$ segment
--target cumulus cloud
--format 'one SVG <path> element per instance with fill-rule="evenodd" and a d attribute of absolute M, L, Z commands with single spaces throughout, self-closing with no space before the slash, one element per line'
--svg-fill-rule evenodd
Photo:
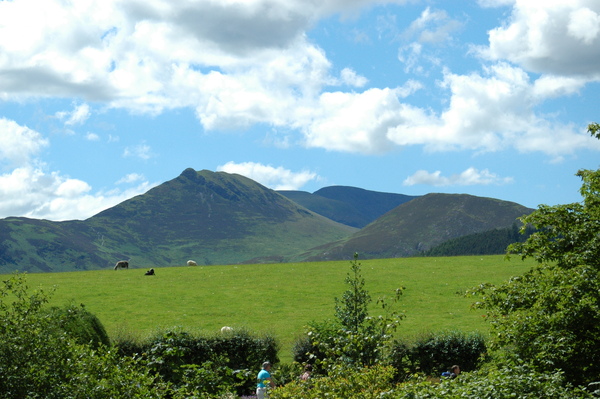
<path fill-rule="evenodd" d="M 429 151 L 445 151 L 459 149 L 465 149 L 483 152 L 490 152 L 513 148 L 523 152 L 543 152 L 554 158 L 585 148 L 593 148 L 600 149 L 599 143 L 587 135 L 584 130 L 575 126 L 552 123 L 536 112 L 536 108 L 540 103 L 561 93 L 571 93 L 581 86 L 582 82 L 578 79 L 542 77 L 532 83 L 528 74 L 520 68 L 505 63 L 501 63 L 485 68 L 482 74 L 459 75 L 446 72 L 441 86 L 450 91 L 450 100 L 447 108 L 439 114 L 427 113 L 413 109 L 413 118 L 408 118 L 391 129 L 387 137 L 396 145 L 424 145 Z"/>
<path fill-rule="evenodd" d="M 355 71 L 349 68 L 344 68 L 341 72 L 341 79 L 345 84 L 356 87 L 363 87 L 369 81 L 365 77 L 357 75 Z"/>
<path fill-rule="evenodd" d="M 84 181 L 63 176 L 56 172 L 46 173 L 41 167 L 26 166 L 13 169 L 10 173 L 0 174 L 0 217 L 19 216 L 41 219 L 48 219 L 56 221 L 88 218 L 101 211 L 117 204 L 135 195 L 142 194 L 154 186 L 146 181 L 139 182 L 137 186 L 122 191 L 116 190 L 109 193 L 99 192 L 91 194 L 91 186 Z"/>
<path fill-rule="evenodd" d="M 509 177 L 502 178 L 486 169 L 480 170 L 472 167 L 458 174 L 447 177 L 442 176 L 441 171 L 436 171 L 431 173 L 425 170 L 420 170 L 405 179 L 403 183 L 406 186 L 420 185 L 439 186 L 458 186 L 481 185 L 499 185 L 513 183 L 513 178 Z"/>
<path fill-rule="evenodd" d="M 275 167 L 258 163 L 250 162 L 237 163 L 233 162 L 229 162 L 216 168 L 217 170 L 242 175 L 258 182 L 274 190 L 297 190 L 309 182 L 314 180 L 318 180 L 319 176 L 316 173 L 308 171 L 294 172 L 282 167 Z"/>
<path fill-rule="evenodd" d="M 563 76 L 579 76 L 591 80 L 600 80 L 598 68 L 600 61 L 600 2 L 593 0 L 583 0 L 540 2 L 525 0 L 515 0 L 509 23 L 489 31 L 489 47 L 481 49 L 481 53 L 492 60 L 508 60 L 534 72 Z"/>
<path fill-rule="evenodd" d="M 38 132 L 4 118 L 0 118 L 0 162 L 6 164 L 8 171 L 0 174 L 0 218 L 11 216 L 22 216 L 34 218 L 57 220 L 81 219 L 89 217 L 134 195 L 141 194 L 153 186 L 140 175 L 130 175 L 128 181 L 138 185 L 127 190 L 118 190 L 110 192 L 92 192 L 92 188 L 86 181 L 62 175 L 59 171 L 47 171 L 46 166 L 38 157 L 41 150 L 49 146 L 49 141 Z"/>
<path fill-rule="evenodd" d="M 27 164 L 31 161 L 33 156 L 37 155 L 41 149 L 49 145 L 49 141 L 39 133 L 25 126 L 21 126 L 14 121 L 4 118 L 0 118 L 0 162 L 6 163 L 11 166 L 21 166 Z"/>
<path fill-rule="evenodd" d="M 438 88 L 443 96 L 438 110 L 411 102 L 411 95 L 427 87 L 413 79 L 394 87 L 365 87 L 369 81 L 348 65 L 332 65 L 325 51 L 310 40 L 306 34 L 320 19 L 337 13 L 347 16 L 369 5 L 407 1 L 341 0 L 272 0 L 177 2 L 167 0 L 79 2 L 21 0 L 0 2 L 0 99 L 45 98 L 77 98 L 85 102 L 56 115 L 69 127 L 84 124 L 92 113 L 88 102 L 97 101 L 111 107 L 156 114 L 171 108 L 193 108 L 200 123 L 205 130 L 238 129 L 261 123 L 301 135 L 303 140 L 285 138 L 284 144 L 302 142 L 306 147 L 354 153 L 379 154 L 402 146 L 421 146 L 430 151 L 470 150 L 479 152 L 515 149 L 521 152 L 542 152 L 557 160 L 582 148 L 600 149 L 597 141 L 590 138 L 580 126 L 557 123 L 539 111 L 539 106 L 549 99 L 575 94 L 590 81 L 600 79 L 600 2 L 592 0 L 534 2 L 529 0 L 478 0 L 481 6 L 511 6 L 509 20 L 489 32 L 489 44 L 476 50 L 486 63 L 482 69 L 465 75 L 444 69 Z M 0 162 L 25 168 L 31 182 L 46 179 L 54 180 L 52 193 L 62 200 L 92 195 L 90 186 L 73 181 L 59 188 L 68 178 L 38 171 L 31 160 L 50 143 L 40 133 L 5 119 L 0 119 Z M 404 43 L 398 51 L 398 59 L 403 62 L 405 72 L 424 74 L 422 60 L 438 65 L 425 46 L 450 43 L 463 25 L 443 11 L 427 7 L 402 35 Z M 296 172 L 253 163 L 223 165 L 271 186 L 297 188 L 319 176 L 311 172 Z M 124 149 L 123 156 L 147 160 L 157 154 L 144 142 Z M 94 142 L 100 136 L 90 132 L 85 138 Z M 109 143 L 120 139 L 115 135 L 108 135 Z"/>

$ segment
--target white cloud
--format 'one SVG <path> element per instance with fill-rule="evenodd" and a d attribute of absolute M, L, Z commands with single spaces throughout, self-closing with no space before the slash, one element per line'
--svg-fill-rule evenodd
<path fill-rule="evenodd" d="M 73 111 L 69 112 L 65 111 L 60 111 L 55 114 L 56 117 L 61 120 L 65 120 L 65 125 L 68 126 L 80 125 L 84 123 L 89 118 L 90 114 L 90 106 L 86 104 L 82 104 L 75 107 Z"/>
<path fill-rule="evenodd" d="M 597 67 L 600 63 L 600 4 L 597 0 L 545 1 L 516 0 L 509 23 L 489 31 L 489 48 L 482 50 L 482 54 L 493 60 L 508 60 L 534 72 L 563 76 L 580 76 L 590 80 L 600 80 L 600 73 Z"/>
<path fill-rule="evenodd" d="M 341 72 L 341 78 L 344 83 L 351 86 L 358 87 L 362 87 L 367 84 L 368 81 L 365 77 L 357 75 L 355 71 L 349 68 L 344 68 Z"/>
<path fill-rule="evenodd" d="M 205 130 L 238 129 L 258 124 L 302 132 L 306 146 L 346 152 L 381 153 L 398 146 L 423 145 L 429 150 L 469 149 L 479 151 L 495 151 L 512 147 L 522 151 L 540 151 L 557 158 L 591 144 L 575 126 L 555 124 L 535 110 L 546 99 L 577 93 L 588 80 L 597 78 L 600 61 L 600 35 L 594 25 L 600 11 L 600 4 L 595 0 L 533 2 L 528 0 L 479 0 L 483 6 L 513 6 L 509 22 L 489 32 L 490 47 L 478 50 L 494 63 L 480 73 L 461 75 L 445 72 L 441 88 L 447 90 L 446 108 L 440 111 L 409 104 L 410 95 L 424 86 L 412 80 L 400 87 L 371 88 L 362 92 L 328 91 L 331 86 L 342 83 L 352 88 L 364 87 L 368 80 L 344 64 L 339 76 L 331 76 L 332 66 L 327 54 L 305 35 L 319 19 L 337 12 L 344 15 L 374 4 L 393 3 L 403 4 L 407 1 L 339 0 L 312 1 L 296 0 L 271 0 L 180 2 L 160 0 L 122 2 L 118 0 L 65 2 L 59 0 L 0 2 L 0 98 L 43 97 L 74 97 L 89 101 L 103 101 L 110 107 L 157 114 L 168 108 L 192 107 Z M 453 34 L 463 26 L 443 11 L 427 7 L 402 36 L 409 42 L 399 50 L 398 57 L 405 65 L 405 71 L 423 73 L 419 60 L 437 61 L 422 46 L 453 42 Z M 70 112 L 59 113 L 67 125 L 84 124 L 91 112 L 86 102 Z M 148 159 L 154 156 L 148 144 L 125 148 L 123 155 Z M 532 82 L 527 71 L 541 71 L 544 75 Z M 88 135 L 90 141 L 98 136 Z"/>
<path fill-rule="evenodd" d="M 8 163 L 10 165 L 22 166 L 29 163 L 34 155 L 37 155 L 41 149 L 49 145 L 49 141 L 39 133 L 25 126 L 22 126 L 11 120 L 4 118 L 0 118 L 0 162 Z"/>
<path fill-rule="evenodd" d="M 19 216 L 41 219 L 48 219 L 58 221 L 63 220 L 84 219 L 90 217 L 135 195 L 144 193 L 155 185 L 144 181 L 129 190 L 106 193 L 101 192 L 90 194 L 91 189 L 90 185 L 83 181 L 62 176 L 57 172 L 46 173 L 42 169 L 37 167 L 26 166 L 13 169 L 10 173 L 0 174 L 0 217 Z"/>
<path fill-rule="evenodd" d="M 571 12 L 569 22 L 567 28 L 568 34 L 575 38 L 582 40 L 584 44 L 591 44 L 598 38 L 600 31 L 600 15 L 586 7 L 584 7 Z"/>
<path fill-rule="evenodd" d="M 134 173 L 130 173 L 125 176 L 117 181 L 116 184 L 128 184 L 140 181 L 145 181 L 146 179 L 144 175 L 142 174 Z"/>
<path fill-rule="evenodd" d="M 318 108 L 311 111 L 312 118 L 305 130 L 306 146 L 346 152 L 367 153 L 380 153 L 388 151 L 393 144 L 388 136 L 390 131 L 401 123 L 405 123 L 411 112 L 410 108 L 400 103 L 398 99 L 401 89 L 379 89 L 373 88 L 360 93 L 351 93 L 339 92 L 325 93 L 321 95 Z"/>
<path fill-rule="evenodd" d="M 132 147 L 127 147 L 124 149 L 123 156 L 126 157 L 134 157 L 139 158 L 143 160 L 147 160 L 155 156 L 151 149 L 151 147 L 145 143 L 141 143 L 137 145 Z"/>
<path fill-rule="evenodd" d="M 258 182 L 274 190 L 297 190 L 310 181 L 318 180 L 319 176 L 315 173 L 309 171 L 293 172 L 282 167 L 273 167 L 269 165 L 264 165 L 259 163 L 249 162 L 237 163 L 233 162 L 229 162 L 216 168 L 217 170 L 242 175 Z"/>
<path fill-rule="evenodd" d="M 452 33 L 461 27 L 461 23 L 450 18 L 446 12 L 442 10 L 432 10 L 428 6 L 421 14 L 419 18 L 412 22 L 403 34 L 405 38 L 417 37 L 417 43 L 440 43 L 450 41 Z"/>
<path fill-rule="evenodd" d="M 513 183 L 513 178 L 509 177 L 502 178 L 486 169 L 480 170 L 472 167 L 458 174 L 452 175 L 449 177 L 442 176 L 440 171 L 436 171 L 432 173 L 422 170 L 418 171 L 404 180 L 403 184 L 407 186 L 419 185 L 440 186 L 457 186 L 480 185 L 499 185 Z"/>
<path fill-rule="evenodd" d="M 521 152 L 543 152 L 554 158 L 573 153 L 577 150 L 585 148 L 593 148 L 600 149 L 600 144 L 579 128 L 548 121 L 534 110 L 542 102 L 557 95 L 575 92 L 581 85 L 581 81 L 573 78 L 554 78 L 545 76 L 532 83 L 524 70 L 501 62 L 484 70 L 484 74 L 459 75 L 446 72 L 444 79 L 441 83 L 442 87 L 450 91 L 450 100 L 447 108 L 438 115 L 426 112 L 421 109 L 411 109 L 413 116 L 404 118 L 403 122 L 390 129 L 387 137 L 396 145 L 424 145 L 429 151 L 447 151 L 457 149 L 464 149 L 486 152 L 515 148 Z"/>
<path fill-rule="evenodd" d="M 87 140 L 92 141 L 99 141 L 100 139 L 100 138 L 96 133 L 88 132 L 85 136 Z"/>

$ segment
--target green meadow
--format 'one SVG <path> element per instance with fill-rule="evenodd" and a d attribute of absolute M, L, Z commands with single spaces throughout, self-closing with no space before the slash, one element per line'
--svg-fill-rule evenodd
<path fill-rule="evenodd" d="M 180 327 L 188 331 L 202 333 L 217 333 L 222 326 L 243 327 L 255 332 L 273 333 L 282 345 L 280 356 L 283 361 L 290 361 L 292 344 L 309 322 L 334 318 L 334 297 L 341 297 L 346 287 L 344 280 L 350 269 L 350 261 L 155 268 L 156 276 L 144 276 L 146 269 L 112 270 L 35 274 L 28 274 L 27 279 L 29 287 L 48 289 L 56 287 L 50 304 L 61 306 L 68 303 L 83 304 L 102 321 L 110 335 L 127 333 L 143 337 L 160 329 Z M 373 299 L 372 316 L 380 312 L 375 303 L 378 297 L 384 296 L 391 299 L 396 288 L 405 287 L 404 293 L 395 308 L 407 314 L 398 331 L 400 337 L 410 339 L 424 333 L 449 329 L 486 332 L 488 328 L 481 311 L 471 310 L 473 299 L 461 296 L 466 290 L 485 282 L 498 283 L 526 271 L 534 264 L 530 261 L 524 262 L 515 258 L 508 261 L 502 256 L 470 256 L 460 257 L 398 258 L 360 261 L 367 288 Z"/>

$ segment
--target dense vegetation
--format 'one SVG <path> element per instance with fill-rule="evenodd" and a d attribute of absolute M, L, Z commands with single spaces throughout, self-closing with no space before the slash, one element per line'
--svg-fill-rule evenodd
<path fill-rule="evenodd" d="M 501 254 L 505 253 L 508 246 L 518 242 L 524 242 L 533 233 L 533 229 L 528 225 L 522 234 L 519 228 L 515 222 L 511 227 L 495 229 L 463 236 L 453 239 L 447 241 L 426 251 L 422 252 L 421 256 L 450 256 L 473 255 L 486 255 Z"/>

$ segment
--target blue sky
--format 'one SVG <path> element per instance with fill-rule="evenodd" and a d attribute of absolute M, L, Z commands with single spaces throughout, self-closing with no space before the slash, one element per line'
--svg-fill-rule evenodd
<path fill-rule="evenodd" d="M 596 0 L 548 1 L 512 0 L 434 1 L 306 0 L 105 0 L 101 1 L 0 0 L 0 217 L 21 216 L 54 220 L 84 219 L 173 178 L 189 167 L 243 174 L 270 188 L 313 192 L 325 186 L 346 185 L 377 191 L 419 195 L 435 192 L 471 194 L 516 202 L 529 207 L 578 202 L 580 183 L 576 170 L 599 168 L 600 142 L 586 133 L 587 124 L 600 121 L 600 3 Z"/>

